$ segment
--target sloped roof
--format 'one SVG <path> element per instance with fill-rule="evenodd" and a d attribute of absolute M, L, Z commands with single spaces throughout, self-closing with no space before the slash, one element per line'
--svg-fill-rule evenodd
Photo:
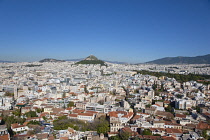
<path fill-rule="evenodd" d="M 78 115 L 83 116 L 93 116 L 95 114 L 91 113 L 78 113 Z"/>
<path fill-rule="evenodd" d="M 174 133 L 183 133 L 181 129 L 168 128 L 166 128 L 166 132 L 171 134 Z"/>
<path fill-rule="evenodd" d="M 175 114 L 175 117 L 184 118 L 186 118 L 186 115 L 182 114 Z"/>
<path fill-rule="evenodd" d="M 196 129 L 201 129 L 202 130 L 206 129 L 210 129 L 210 125 L 206 123 L 202 122 L 199 122 L 196 127 Z"/>

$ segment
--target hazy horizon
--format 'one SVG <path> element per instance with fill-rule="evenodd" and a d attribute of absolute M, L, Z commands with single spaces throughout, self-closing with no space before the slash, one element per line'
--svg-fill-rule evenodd
<path fill-rule="evenodd" d="M 63 60 L 84 58 L 91 54 L 103 60 L 124 62 L 131 63 L 142 63 L 166 57 L 170 57 L 185 56 L 189 57 L 206 55 L 210 53 L 210 0 L 199 1 L 195 0 L 173 0 L 169 1 L 161 0 L 157 1 L 145 0 L 91 0 L 87 1 L 83 0 L 65 0 L 61 1 L 51 0 L 10 0 L 12 1 L 0 0 L 0 17 L 1 21 L 0 42 L 1 49 L 0 54 L 0 60 L 22 62 L 31 62 L 38 61 L 45 58 L 50 58 Z"/>

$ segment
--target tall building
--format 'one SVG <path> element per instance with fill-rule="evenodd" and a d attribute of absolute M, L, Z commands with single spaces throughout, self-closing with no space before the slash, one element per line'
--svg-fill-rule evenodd
<path fill-rule="evenodd" d="M 18 89 L 16 85 L 14 87 L 14 99 L 16 100 L 18 97 Z"/>

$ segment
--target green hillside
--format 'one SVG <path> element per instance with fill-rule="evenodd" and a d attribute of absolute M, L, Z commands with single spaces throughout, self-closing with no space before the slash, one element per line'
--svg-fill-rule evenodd
<path fill-rule="evenodd" d="M 89 56 L 83 60 L 80 61 L 75 64 L 100 64 L 101 66 L 105 66 L 106 65 L 104 61 L 100 60 L 96 57 L 92 55 Z"/>
<path fill-rule="evenodd" d="M 157 64 L 210 64 L 210 54 L 202 56 L 190 57 L 168 57 L 160 59 L 154 60 L 155 61 L 151 61 L 146 63 Z"/>

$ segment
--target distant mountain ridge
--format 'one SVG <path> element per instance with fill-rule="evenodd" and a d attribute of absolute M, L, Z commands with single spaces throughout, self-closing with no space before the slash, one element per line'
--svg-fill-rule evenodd
<path fill-rule="evenodd" d="M 82 58 L 78 59 L 65 59 L 65 61 L 80 61 L 84 59 Z"/>
<path fill-rule="evenodd" d="M 199 56 L 191 57 L 181 57 L 183 56 L 175 57 L 167 57 L 151 61 L 145 63 L 154 64 L 210 64 L 210 54 L 206 54 L 208 55 Z"/>
<path fill-rule="evenodd" d="M 0 63 L 15 63 L 15 61 L 10 61 L 0 60 Z"/>
<path fill-rule="evenodd" d="M 65 62 L 65 60 L 61 60 L 49 58 L 46 58 L 39 61 L 39 62 L 43 63 L 44 62 Z"/>
<path fill-rule="evenodd" d="M 88 59 L 92 59 L 90 56 L 86 58 L 73 59 L 69 59 L 61 60 L 50 58 L 46 58 L 39 61 L 39 62 L 43 63 L 44 62 L 61 62 L 70 61 L 77 62 Z M 129 64 L 125 62 L 111 61 L 105 60 L 101 60 L 101 61 L 117 64 Z M 11 62 L 12 64 L 12 61 L 1 61 L 0 59 L 0 63 L 3 62 L 1 63 L 6 62 L 10 63 Z M 96 58 L 96 59 L 100 60 L 97 58 Z"/>

